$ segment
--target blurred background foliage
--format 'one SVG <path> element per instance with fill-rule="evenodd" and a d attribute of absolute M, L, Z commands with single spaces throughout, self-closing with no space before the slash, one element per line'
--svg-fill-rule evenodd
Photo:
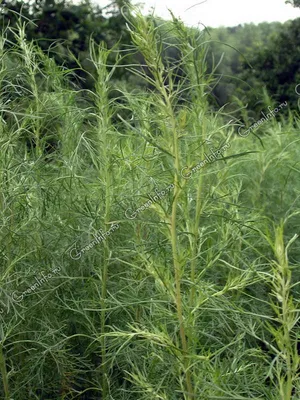
<path fill-rule="evenodd" d="M 276 104 L 287 100 L 290 108 L 296 109 L 298 98 L 294 86 L 299 83 L 300 69 L 300 18 L 282 24 L 278 22 L 240 25 L 234 27 L 204 28 L 209 35 L 210 47 L 207 57 L 207 74 L 213 71 L 217 81 L 211 89 L 210 103 L 215 110 L 227 104 L 226 113 L 235 112 L 238 119 L 244 114 L 238 110 L 240 106 L 247 107 L 252 117 L 257 119 L 266 102 L 266 93 Z M 26 32 L 27 40 L 33 40 L 59 64 L 76 71 L 74 79 L 80 88 L 93 89 L 94 68 L 88 57 L 89 43 L 92 36 L 96 43 L 104 41 L 109 49 L 114 48 L 109 61 L 113 66 L 118 58 L 119 67 L 133 63 L 144 64 L 143 57 L 139 54 L 132 55 L 130 37 L 125 21 L 126 7 L 128 0 L 113 1 L 104 7 L 87 0 L 75 4 L 65 0 L 44 0 L 36 1 L 2 0 L 1 25 L 15 27 L 21 14 L 32 23 L 26 23 Z M 171 62 L 175 64 L 180 60 L 181 54 L 171 43 L 176 44 L 166 21 L 158 20 L 159 32 L 166 38 L 169 44 L 165 50 L 165 62 Z M 119 84 L 131 89 L 145 85 L 138 77 L 133 78 L 126 68 L 116 68 L 113 77 L 117 89 Z M 295 7 L 300 7 L 299 0 L 286 1 Z M 10 43 L 14 42 L 13 34 L 8 29 L 7 33 Z M 179 80 L 183 71 L 177 70 Z M 80 65 L 88 72 L 82 72 Z"/>

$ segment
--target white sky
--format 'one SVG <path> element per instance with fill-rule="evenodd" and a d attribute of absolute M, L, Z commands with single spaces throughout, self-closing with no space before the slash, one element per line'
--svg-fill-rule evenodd
<path fill-rule="evenodd" d="M 168 7 L 172 10 L 176 17 L 180 17 L 187 25 L 193 26 L 197 26 L 199 22 L 207 26 L 215 27 L 222 26 L 235 26 L 239 24 L 254 22 L 254 23 L 279 21 L 282 22 L 300 17 L 300 8 L 295 8 L 288 4 L 285 4 L 285 0 L 209 0 L 196 6 L 197 4 L 204 0 L 132 0 L 133 4 L 144 2 L 145 6 L 145 12 L 154 6 L 157 15 L 165 19 L 169 19 Z M 104 6 L 110 3 L 110 1 L 104 0 L 92 0 L 102 6 Z M 189 10 L 185 10 L 195 4 L 195 6 Z"/>

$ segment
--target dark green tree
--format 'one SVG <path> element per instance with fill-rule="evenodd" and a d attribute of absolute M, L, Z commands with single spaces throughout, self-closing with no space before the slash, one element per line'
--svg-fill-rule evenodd
<path fill-rule="evenodd" d="M 295 7 L 300 7 L 300 0 L 287 0 L 286 3 L 291 4 Z"/>
<path fill-rule="evenodd" d="M 266 48 L 256 51 L 251 61 L 253 68 L 251 69 L 245 64 L 246 73 L 244 75 L 245 80 L 256 82 L 256 87 L 261 87 L 265 86 L 268 92 L 278 104 L 288 100 L 289 108 L 296 108 L 298 99 L 295 90 L 295 85 L 299 83 L 300 75 L 300 18 L 289 21 L 284 24 L 284 28 L 274 40 L 271 45 Z"/>

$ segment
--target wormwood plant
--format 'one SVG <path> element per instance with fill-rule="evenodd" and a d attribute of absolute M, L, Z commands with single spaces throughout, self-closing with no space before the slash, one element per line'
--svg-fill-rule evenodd
<path fill-rule="evenodd" d="M 144 77 L 156 90 L 154 98 L 158 105 L 153 107 L 157 109 L 156 113 L 163 119 L 163 124 L 159 124 L 162 131 L 160 137 L 155 137 L 158 142 L 160 138 L 162 143 L 161 149 L 168 157 L 165 163 L 170 173 L 173 168 L 174 175 L 172 181 L 174 187 L 174 191 L 170 201 L 172 205 L 170 212 L 161 210 L 157 207 L 157 211 L 160 219 L 163 218 L 163 222 L 166 226 L 165 235 L 171 246 L 174 274 L 174 291 L 172 290 L 171 294 L 176 306 L 180 342 L 176 346 L 181 366 L 179 367 L 183 372 L 182 389 L 188 399 L 194 397 L 194 386 L 191 368 L 191 363 L 188 340 L 186 319 L 182 295 L 182 282 L 183 268 L 185 260 L 178 235 L 178 219 L 177 215 L 181 193 L 185 183 L 180 174 L 180 169 L 182 164 L 181 155 L 182 150 L 179 138 L 179 131 L 175 108 L 177 92 L 173 85 L 174 73 L 171 68 L 166 68 L 163 63 L 161 51 L 159 47 L 163 45 L 158 40 L 157 30 L 151 21 L 146 21 L 138 12 L 134 21 L 130 21 L 130 30 L 133 42 L 143 55 L 150 73 L 150 76 L 138 71 L 134 71 Z M 168 284 L 168 289 L 172 288 L 173 285 Z M 142 121 L 144 127 L 148 122 Z M 147 140 L 148 131 L 144 139 Z"/>
<path fill-rule="evenodd" d="M 99 180 L 103 182 L 105 186 L 104 199 L 105 205 L 103 218 L 104 230 L 108 231 L 111 224 L 111 213 L 114 183 L 113 180 L 113 151 L 115 137 L 111 121 L 112 117 L 112 111 L 109 96 L 109 81 L 114 72 L 114 68 L 108 74 L 107 65 L 107 61 L 111 51 L 107 51 L 103 42 L 99 47 L 93 42 L 91 42 L 90 51 L 91 49 L 91 60 L 96 70 L 95 93 L 95 111 L 97 124 L 96 127 L 96 136 L 95 143 L 96 149 L 94 161 Z M 99 272 L 101 280 L 101 333 L 100 331 L 101 343 L 102 387 L 102 399 L 108 399 L 109 379 L 107 367 L 106 346 L 106 342 L 107 298 L 107 282 L 109 278 L 108 271 L 112 252 L 110 249 L 109 243 L 105 240 L 102 262 Z M 99 192 L 100 197 L 103 194 Z"/>
<path fill-rule="evenodd" d="M 212 372 L 210 361 L 234 344 L 236 339 L 214 352 L 205 346 L 205 333 L 201 329 L 207 317 L 203 317 L 202 306 L 212 299 L 225 296 L 230 291 L 240 290 L 255 281 L 247 271 L 237 268 L 238 273 L 219 288 L 204 279 L 205 274 L 221 258 L 224 248 L 213 250 L 205 258 L 201 250 L 211 232 L 202 219 L 209 204 L 209 192 L 205 186 L 208 173 L 200 171 L 195 182 L 189 184 L 180 171 L 185 167 L 189 170 L 197 159 L 203 159 L 207 140 L 217 140 L 223 144 L 230 139 L 230 130 L 228 126 L 219 127 L 209 113 L 206 98 L 212 78 L 205 73 L 205 43 L 201 34 L 192 35 L 174 16 L 168 32 L 179 39 L 179 49 L 182 55 L 181 67 L 185 76 L 175 84 L 176 71 L 168 61 L 164 63 L 162 55 L 163 45 L 168 47 L 168 38 L 162 39 L 153 19 L 146 19 L 134 9 L 134 18 L 128 19 L 128 27 L 134 44 L 144 57 L 146 68 L 130 69 L 133 73 L 146 80 L 151 88 L 148 96 L 125 94 L 134 124 L 123 121 L 128 127 L 128 138 L 124 147 L 136 148 L 129 140 L 134 140 L 136 144 L 144 142 L 144 156 L 150 147 L 160 153 L 149 160 L 147 170 L 142 169 L 141 161 L 136 162 L 142 172 L 133 173 L 138 182 L 132 182 L 132 190 L 140 194 L 142 187 L 146 193 L 151 191 L 152 182 L 164 189 L 171 182 L 174 188 L 172 195 L 168 195 L 166 200 L 158 204 L 151 204 L 148 211 L 136 221 L 136 240 L 139 245 L 135 249 L 135 262 L 128 263 L 121 259 L 119 261 L 136 269 L 144 268 L 146 275 L 140 272 L 139 279 L 155 283 L 154 301 L 148 309 L 142 305 L 129 331 L 107 335 L 112 338 L 141 339 L 127 357 L 131 371 L 128 375 L 137 388 L 140 398 L 204 398 L 220 392 L 204 384 Z M 136 355 L 150 350 L 143 350 L 143 346 L 158 348 L 153 353 L 153 368 L 145 361 L 140 363 Z M 179 94 L 185 91 L 189 93 L 189 100 L 183 105 L 178 104 Z M 162 295 L 165 303 L 165 307 L 157 301 Z M 150 234 L 153 229 L 157 232 L 157 240 Z M 157 177 L 162 173 L 163 181 Z M 144 284 L 145 291 L 150 291 Z M 129 128 L 135 135 L 130 134 Z"/>
<path fill-rule="evenodd" d="M 273 250 L 276 260 L 272 264 L 271 274 L 268 278 L 272 296 L 270 304 L 276 316 L 275 323 L 267 323 L 266 328 L 272 334 L 273 341 L 267 344 L 274 356 L 269 374 L 278 392 L 275 398 L 283 400 L 287 400 L 299 397 L 300 380 L 299 376 L 300 368 L 299 341 L 299 336 L 298 332 L 299 326 L 299 299 L 293 299 L 292 292 L 293 287 L 298 286 L 299 282 L 293 282 L 292 275 L 292 267 L 289 262 L 288 257 L 288 252 L 289 248 L 297 239 L 299 235 L 294 235 L 285 246 L 284 240 L 284 222 L 275 228 L 275 237 L 273 241 L 269 236 L 265 236 Z"/>
<path fill-rule="evenodd" d="M 206 72 L 207 37 L 204 32 L 189 29 L 173 16 L 170 23 L 158 23 L 152 16 L 145 18 L 134 8 L 126 16 L 133 43 L 128 52 L 142 54 L 143 64 L 126 66 L 132 76 L 145 81 L 145 89 L 125 90 L 126 84 L 115 87 L 114 74 L 119 65 L 110 66 L 107 62 L 112 51 L 91 41 L 89 62 L 93 65 L 95 87 L 93 91 L 81 91 L 68 81 L 68 75 L 76 73 L 58 66 L 34 44 L 26 42 L 22 22 L 15 33 L 16 43 L 6 47 L 4 31 L 0 48 L 1 115 L 0 124 L 0 212 L 0 286 L 0 353 L 1 395 L 5 400 L 58 399 L 154 400 L 235 399 L 296 400 L 299 396 L 299 357 L 298 353 L 299 295 L 298 248 L 296 234 L 299 229 L 298 136 L 291 115 L 287 125 L 265 127 L 268 134 L 261 141 L 252 136 L 242 139 L 234 135 L 234 126 L 222 121 L 221 112 L 211 113 L 207 103 L 215 78 Z M 13 293 L 22 294 L 42 273 L 58 266 L 61 273 L 17 302 Z M 92 242 L 97 231 L 107 232 L 114 223 L 120 227 L 103 241 L 80 251 Z M 225 152 L 199 168 L 199 163 L 225 144 L 230 145 Z M 176 51 L 182 61 L 174 64 L 171 56 Z M 80 256 L 71 258 L 70 250 L 75 248 Z M 269 233 L 274 224 L 275 235 Z"/>
<path fill-rule="evenodd" d="M 49 132 L 57 143 L 63 130 L 61 143 L 63 148 L 62 154 L 68 156 L 67 146 L 81 115 L 79 108 L 74 115 L 71 105 L 75 93 L 65 89 L 63 80 L 64 71 L 60 69 L 32 43 L 27 43 L 23 35 L 23 29 L 20 24 L 19 32 L 13 31 L 17 39 L 15 45 L 8 48 L 5 44 L 5 32 L 3 32 L 3 46 L 1 56 L 2 85 L 1 100 L 1 201 L 1 337 L 1 371 L 3 386 L 3 395 L 4 399 L 39 398 L 50 393 L 57 398 L 65 383 L 65 373 L 73 369 L 76 363 L 76 356 L 65 351 L 53 350 L 51 346 L 63 339 L 64 316 L 52 302 L 64 282 L 65 269 L 62 269 L 61 276 L 53 278 L 28 295 L 21 294 L 33 285 L 43 272 L 63 263 L 62 256 L 64 249 L 58 247 L 63 229 L 59 213 L 61 204 L 68 205 L 67 198 L 71 199 L 64 187 L 67 177 L 62 173 L 59 180 L 57 166 L 60 161 L 58 156 L 51 167 L 47 162 L 46 146 L 49 139 Z M 25 142 L 25 137 L 33 144 L 32 148 Z"/>

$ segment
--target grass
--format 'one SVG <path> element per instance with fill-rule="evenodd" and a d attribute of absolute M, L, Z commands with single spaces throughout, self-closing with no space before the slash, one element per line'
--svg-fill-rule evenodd
<path fill-rule="evenodd" d="M 114 69 L 107 66 L 110 50 L 91 41 L 89 61 L 94 67 L 95 91 L 80 90 L 71 82 L 75 72 L 57 66 L 36 45 L 25 40 L 25 27 L 20 21 L 14 46 L 5 44 L 5 30 L 2 35 L 0 78 L 2 83 L 0 128 L 1 242 L 1 315 L 0 348 L 1 396 L 5 399 L 85 399 L 146 400 L 239 399 L 296 400 L 299 396 L 299 221 L 299 207 L 297 110 L 291 110 L 289 119 L 270 123 L 246 138 L 239 137 L 235 124 L 223 120 L 224 109 L 214 114 L 209 108 L 208 97 L 215 82 L 214 76 L 206 72 L 205 59 L 209 42 L 204 33 L 189 30 L 176 18 L 161 28 L 134 9 L 126 16 L 132 39 L 131 52 L 140 51 L 145 65 L 125 67 L 146 84 L 144 89 L 129 89 L 126 84 L 115 86 Z M 180 171 L 190 171 L 212 151 L 227 144 L 231 144 L 223 155 L 193 172 L 187 180 Z M 41 275 L 58 267 L 61 272 L 18 302 L 15 298 L 34 284 Z M 74 248 L 78 251 L 93 242 L 96 231 L 108 232 L 113 223 L 120 226 L 104 240 L 91 246 L 76 260 L 69 254 Z M 175 66 L 166 51 L 175 44 L 181 55 L 181 64 Z"/>

